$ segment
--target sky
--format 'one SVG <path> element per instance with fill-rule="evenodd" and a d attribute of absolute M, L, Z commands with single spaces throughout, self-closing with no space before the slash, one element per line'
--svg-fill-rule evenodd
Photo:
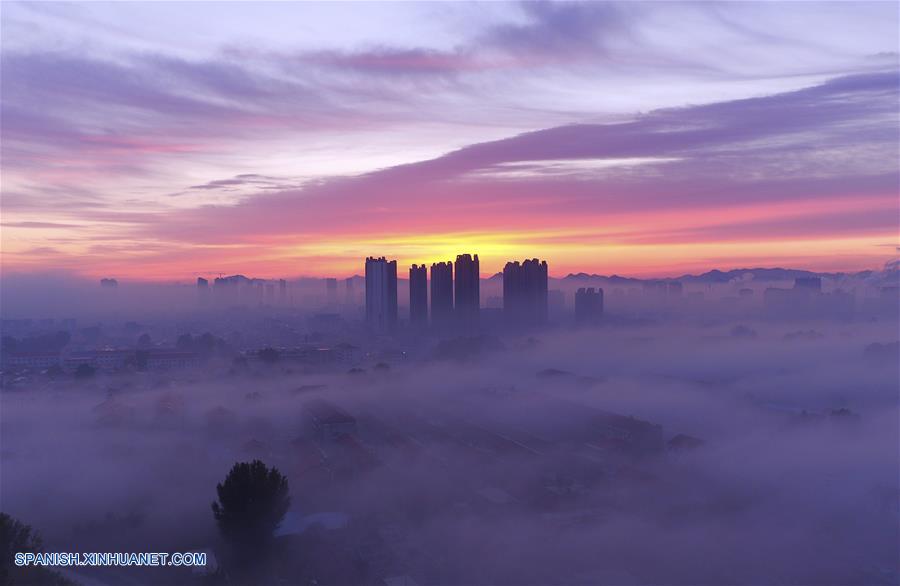
<path fill-rule="evenodd" d="M 4 275 L 58 273 L 131 280 L 188 281 L 197 276 L 241 273 L 257 277 L 346 276 L 361 273 L 363 257 L 387 255 L 404 266 L 478 252 L 483 275 L 498 271 L 508 259 L 545 258 L 554 277 L 573 272 L 669 277 L 712 269 L 773 266 L 829 271 L 877 269 L 897 256 L 900 182 L 898 131 L 900 11 L 896 2 L 478 3 L 2 2 L 0 261 Z"/>

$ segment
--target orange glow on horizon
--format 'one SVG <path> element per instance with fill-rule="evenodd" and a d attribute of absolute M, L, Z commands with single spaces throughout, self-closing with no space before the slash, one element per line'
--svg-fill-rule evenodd
<path fill-rule="evenodd" d="M 454 260 L 457 254 L 479 254 L 482 276 L 489 276 L 501 270 L 506 261 L 537 257 L 549 262 L 551 275 L 559 277 L 578 272 L 646 277 L 662 277 L 709 270 L 777 266 L 829 271 L 852 271 L 879 268 L 897 255 L 887 243 L 896 242 L 896 234 L 879 234 L 842 238 L 784 239 L 764 241 L 719 241 L 672 243 L 619 243 L 600 240 L 571 242 L 563 231 L 532 234 L 485 232 L 411 235 L 348 239 L 319 240 L 298 245 L 213 245 L 198 247 L 173 247 L 172 251 L 136 250 L 110 258 L 100 258 L 97 254 L 36 256 L 34 250 L 18 254 L 16 249 L 3 246 L 3 272 L 37 272 L 48 266 L 95 278 L 109 276 L 138 281 L 179 281 L 220 274 L 242 274 L 259 278 L 340 277 L 363 274 L 363 258 L 374 255 L 397 259 L 402 277 L 409 265 Z"/>
<path fill-rule="evenodd" d="M 62 270 L 92 278 L 111 277 L 140 281 L 185 281 L 201 276 L 238 273 L 261 278 L 343 277 L 362 273 L 365 256 L 385 256 L 398 260 L 403 275 L 409 265 L 454 260 L 457 254 L 478 253 L 484 277 L 499 272 L 507 261 L 537 257 L 547 260 L 554 277 L 579 272 L 633 276 L 675 276 L 691 272 L 759 266 L 838 271 L 877 269 L 896 256 L 897 231 L 866 229 L 848 232 L 834 231 L 845 218 L 864 209 L 895 217 L 898 207 L 894 196 L 844 197 L 832 199 L 766 203 L 733 203 L 728 206 L 610 213 L 600 218 L 565 208 L 546 215 L 534 214 L 506 218 L 501 214 L 478 216 L 479 225 L 463 231 L 446 228 L 463 223 L 459 218 L 436 215 L 415 224 L 416 232 L 391 231 L 396 221 L 390 217 L 356 230 L 344 223 L 294 234 L 252 233 L 221 242 L 195 243 L 149 236 L 134 240 L 128 222 L 70 222 L 64 217 L 43 223 L 31 217 L 4 226 L 0 254 L 4 273 Z M 821 220 L 826 223 L 819 231 L 804 227 Z M 772 228 L 786 221 L 799 229 Z"/>

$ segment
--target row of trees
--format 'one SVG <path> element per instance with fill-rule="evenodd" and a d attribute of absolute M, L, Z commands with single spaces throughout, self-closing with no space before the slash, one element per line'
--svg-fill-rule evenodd
<path fill-rule="evenodd" d="M 3 352 L 59 352 L 71 342 L 71 335 L 65 331 L 60 331 L 53 334 L 44 334 L 36 336 L 21 338 L 16 338 L 11 336 L 5 335 L 0 338 L 0 346 Z"/>
<path fill-rule="evenodd" d="M 73 582 L 67 579 L 60 574 L 44 567 L 32 567 L 16 566 L 14 562 L 15 553 L 44 553 L 44 547 L 41 537 L 29 526 L 4 513 L 0 513 L 0 585 L 31 584 L 41 586 L 75 586 Z"/>

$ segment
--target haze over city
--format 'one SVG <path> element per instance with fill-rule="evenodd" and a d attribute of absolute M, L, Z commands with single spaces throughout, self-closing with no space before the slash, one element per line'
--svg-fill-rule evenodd
<path fill-rule="evenodd" d="M 0 166 L 0 584 L 439 586 L 896 585 L 900 580 L 900 9 L 896 2 L 373 2 L 3 2 L 0 6 Z"/>

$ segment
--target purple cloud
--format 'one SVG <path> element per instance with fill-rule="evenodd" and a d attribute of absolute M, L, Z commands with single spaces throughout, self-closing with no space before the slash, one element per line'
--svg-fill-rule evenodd
<path fill-rule="evenodd" d="M 301 189 L 259 196 L 232 207 L 211 207 L 186 212 L 180 217 L 168 217 L 164 227 L 156 227 L 172 237 L 205 240 L 253 233 L 255 225 L 264 226 L 269 234 L 354 226 L 380 225 L 386 230 L 396 229 L 428 210 L 431 216 L 447 214 L 448 225 L 460 222 L 460 214 L 471 213 L 473 222 L 495 223 L 517 217 L 587 216 L 652 210 L 721 208 L 742 204 L 810 201 L 858 197 L 891 198 L 897 196 L 898 148 L 891 133 L 884 130 L 884 120 L 896 120 L 897 73 L 845 77 L 800 91 L 731 102 L 651 112 L 632 121 L 615 124 L 572 125 L 529 133 L 502 140 L 469 146 L 433 160 L 390 168 L 356 177 L 336 178 Z M 505 164 L 565 160 L 612 160 L 635 157 L 650 160 L 633 171 L 604 171 L 592 179 L 582 176 L 517 179 L 498 179 L 478 174 Z M 830 149 L 836 158 L 823 169 L 817 155 Z M 784 143 L 790 143 L 794 159 L 786 164 Z M 874 216 L 866 215 L 855 224 L 860 228 Z M 795 230 L 804 230 L 802 217 L 793 223 Z M 766 167 L 764 176 L 752 174 L 753 169 Z M 201 220 L 213 230 L 196 229 Z M 877 160 L 859 162 L 876 154 Z M 884 228 L 883 220 L 871 225 Z"/>

